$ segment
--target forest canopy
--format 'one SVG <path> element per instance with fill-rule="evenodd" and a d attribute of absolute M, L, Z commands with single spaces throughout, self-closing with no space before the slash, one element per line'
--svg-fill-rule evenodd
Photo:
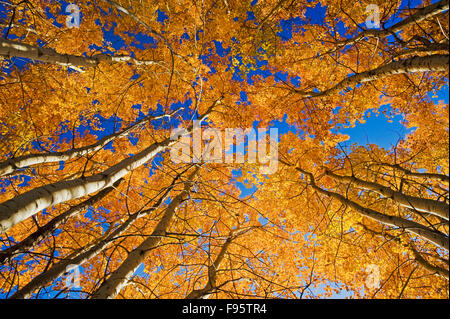
<path fill-rule="evenodd" d="M 0 298 L 170 299 L 229 298 L 449 298 L 449 0 L 405 0 L 201 0 L 71 0 L 3 0 L 0 6 Z"/>

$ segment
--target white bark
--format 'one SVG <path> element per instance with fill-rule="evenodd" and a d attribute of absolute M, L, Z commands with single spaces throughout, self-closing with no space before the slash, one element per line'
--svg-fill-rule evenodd
<path fill-rule="evenodd" d="M 63 223 L 69 219 L 75 216 L 88 207 L 94 204 L 114 190 L 122 180 L 120 180 L 112 187 L 106 188 L 95 195 L 86 200 L 79 204 L 71 208 L 59 215 L 54 218 L 49 222 L 43 226 L 39 227 L 35 232 L 31 234 L 23 240 L 15 245 L 8 248 L 0 252 L 0 264 L 2 264 L 5 260 L 14 256 L 14 255 L 26 252 L 33 248 L 38 242 L 45 238 L 53 231 Z"/>
<path fill-rule="evenodd" d="M 375 162 L 374 165 L 378 165 L 390 167 L 394 169 L 397 169 L 404 173 L 406 176 L 414 178 L 418 178 L 433 179 L 438 180 L 444 183 L 449 183 L 449 176 L 443 174 L 435 173 L 429 173 L 423 172 L 425 173 L 416 172 L 406 169 L 397 164 L 381 163 Z"/>
<path fill-rule="evenodd" d="M 33 189 L 23 194 L 17 196 L 0 204 L 0 233 L 5 232 L 18 223 L 46 208 L 57 204 L 85 196 L 101 190 L 112 185 L 127 174 L 150 160 L 162 151 L 177 143 L 169 138 L 153 144 L 137 154 L 123 160 L 117 164 L 102 172 L 88 177 L 83 177 L 72 180 L 58 182 Z M 221 100 L 219 99 L 212 104 L 201 118 L 202 121 L 211 113 L 214 108 Z M 187 133 L 192 131 L 192 125 L 185 131 Z"/>
<path fill-rule="evenodd" d="M 343 80 L 334 86 L 320 92 L 295 90 L 293 92 L 305 97 L 316 97 L 328 95 L 358 84 L 369 82 L 385 78 L 392 75 L 410 73 L 415 73 L 433 71 L 447 71 L 449 68 L 449 55 L 440 54 L 428 55 L 430 56 L 420 57 L 417 56 L 406 59 L 394 61 L 374 69 L 353 75 Z"/>
<path fill-rule="evenodd" d="M 105 249 L 112 240 L 124 233 L 137 218 L 139 214 L 131 215 L 127 221 L 122 224 L 113 232 L 110 235 L 96 243 L 88 245 L 81 250 L 65 259 L 52 266 L 48 271 L 40 274 L 34 278 L 26 285 L 12 296 L 11 299 L 28 299 L 36 289 L 42 287 L 61 276 L 65 273 L 68 266 L 71 265 L 80 265 L 92 258 Z"/>
<path fill-rule="evenodd" d="M 130 252 L 125 260 L 102 284 L 92 295 L 92 299 L 107 299 L 114 298 L 128 282 L 134 273 L 135 271 L 144 260 L 150 251 L 157 247 L 163 238 L 174 216 L 177 209 L 188 196 L 192 181 L 192 180 L 198 169 L 197 167 L 194 172 L 188 177 L 188 182 L 186 182 L 184 190 L 172 200 L 166 209 L 163 216 L 149 237 L 136 248 Z"/>
<path fill-rule="evenodd" d="M 400 31 L 408 26 L 418 23 L 436 15 L 443 13 L 449 9 L 449 0 L 442 0 L 426 7 L 421 8 L 416 12 L 403 20 L 384 30 L 372 29 L 366 30 L 358 35 L 350 39 L 340 42 L 339 45 L 340 47 L 353 44 L 358 42 L 367 37 L 385 38 L 391 35 Z"/>
<path fill-rule="evenodd" d="M 91 244 L 85 246 L 84 248 L 69 256 L 65 259 L 53 265 L 50 269 L 45 272 L 40 274 L 34 278 L 26 285 L 14 294 L 10 299 L 25 299 L 30 297 L 35 290 L 48 284 L 62 275 L 66 272 L 67 266 L 72 265 L 81 265 L 85 262 L 94 257 L 104 250 L 110 243 L 123 234 L 139 219 L 148 215 L 160 207 L 162 203 L 166 200 L 173 187 L 181 174 L 179 174 L 174 179 L 172 183 L 152 207 L 146 210 L 135 213 L 129 216 L 129 218 L 113 231 L 104 235 L 101 239 Z"/>
<path fill-rule="evenodd" d="M 399 217 L 383 214 L 372 209 L 362 206 L 338 193 L 337 193 L 323 189 L 315 184 L 314 177 L 312 174 L 297 167 L 296 170 L 308 176 L 310 180 L 309 183 L 317 192 L 336 199 L 345 205 L 353 209 L 360 214 L 386 225 L 398 227 L 418 236 L 425 240 L 430 242 L 443 249 L 449 251 L 449 237 L 442 233 L 428 228 L 425 226 L 416 222 Z"/>
<path fill-rule="evenodd" d="M 213 263 L 208 267 L 208 281 L 206 285 L 201 289 L 191 291 L 184 299 L 207 299 L 214 291 L 216 289 L 217 273 L 218 270 L 233 239 L 233 232 L 228 237 L 225 242 L 222 246 L 220 251 Z"/>
<path fill-rule="evenodd" d="M 449 251 L 449 238 L 442 233 L 437 231 L 431 230 L 421 224 L 402 218 L 383 214 L 371 209 L 362 206 L 352 201 L 337 193 L 324 190 L 316 186 L 312 187 L 319 192 L 334 198 L 338 200 L 342 203 L 349 206 L 362 215 L 389 226 L 393 226 L 401 228 L 426 240 L 445 250 Z"/>

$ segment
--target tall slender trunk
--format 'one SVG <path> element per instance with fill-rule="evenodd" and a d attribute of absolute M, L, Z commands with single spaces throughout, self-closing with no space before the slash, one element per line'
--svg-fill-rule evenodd
<path fill-rule="evenodd" d="M 31 234 L 23 240 L 15 245 L 8 248 L 0 252 L 0 264 L 4 263 L 6 259 L 10 258 L 15 255 L 29 251 L 38 243 L 47 236 L 64 222 L 80 213 L 81 211 L 94 204 L 106 196 L 118 186 L 122 180 L 120 180 L 111 187 L 105 189 L 79 204 L 71 208 L 59 215 L 43 226 L 38 228 L 35 232 Z"/>
<path fill-rule="evenodd" d="M 402 206 L 415 210 L 432 214 L 440 217 L 449 220 L 449 205 L 440 201 L 407 195 L 377 183 L 365 181 L 352 176 L 343 176 L 335 174 L 327 169 L 325 174 L 336 180 L 356 185 L 358 187 L 366 190 L 373 191 L 396 202 Z"/>
<path fill-rule="evenodd" d="M 319 193 L 326 195 L 337 200 L 351 208 L 363 216 L 367 217 L 386 225 L 398 227 L 403 229 L 410 233 L 417 235 L 423 239 L 432 243 L 439 247 L 449 251 L 449 237 L 444 234 L 444 233 L 430 229 L 423 225 L 416 222 L 399 217 L 383 214 L 372 209 L 362 206 L 338 193 L 323 189 L 316 185 L 314 177 L 311 173 L 304 170 L 298 167 L 295 167 L 296 170 L 308 176 L 310 186 Z M 283 161 L 281 161 L 291 167 L 293 166 Z"/>
<path fill-rule="evenodd" d="M 83 177 L 72 180 L 65 181 L 61 181 L 36 188 L 15 197 L 0 204 L 0 233 L 6 232 L 11 227 L 42 210 L 50 206 L 85 196 L 111 186 L 117 181 L 135 169 L 141 166 L 153 158 L 159 153 L 167 149 L 178 142 L 168 138 L 160 142 L 156 142 L 137 154 L 123 160 L 117 164 L 102 172 L 88 177 Z M 215 101 L 201 118 L 205 119 L 221 99 Z M 184 131 L 191 132 L 193 125 Z"/>
<path fill-rule="evenodd" d="M 449 251 L 449 238 L 440 232 L 432 230 L 418 223 L 402 218 L 383 214 L 371 209 L 362 206 L 352 201 L 337 193 L 325 190 L 312 184 L 314 189 L 323 194 L 336 199 L 340 201 L 341 203 L 350 207 L 362 215 L 389 226 L 393 226 L 401 228 L 426 240 L 445 250 Z"/>
<path fill-rule="evenodd" d="M 398 164 L 392 164 L 386 163 L 382 162 L 384 163 L 375 163 L 375 165 L 387 166 L 388 167 L 395 169 L 397 169 L 406 175 L 406 176 L 416 178 L 433 179 L 438 180 L 444 183 L 449 183 L 449 176 L 442 174 L 436 173 L 418 172 L 414 172 L 401 166 Z"/>
<path fill-rule="evenodd" d="M 160 152 L 168 148 L 174 142 L 167 138 L 161 142 L 155 143 L 134 156 L 125 159 L 119 163 L 100 173 L 87 177 L 83 177 L 72 180 L 58 182 L 36 188 L 0 204 L 0 233 L 7 231 L 11 227 L 42 210 L 50 206 L 85 196 L 111 186 L 117 181 L 132 171 L 150 160 Z"/>
<path fill-rule="evenodd" d="M 368 227 L 362 223 L 359 224 L 367 231 L 375 235 L 391 241 L 397 242 L 398 245 L 402 246 L 407 249 L 411 252 L 416 262 L 422 267 L 432 273 L 440 276 L 448 280 L 449 280 L 449 272 L 447 269 L 431 264 L 428 260 L 424 258 L 416 248 L 412 242 L 406 243 L 402 241 L 399 237 L 386 233 L 382 232 L 378 232 Z"/>
<path fill-rule="evenodd" d="M 222 246 L 219 253 L 214 261 L 208 268 L 208 281 L 206 285 L 201 289 L 193 290 L 184 298 L 187 299 L 207 299 L 213 293 L 216 288 L 217 272 L 234 237 L 233 233 L 232 231 Z"/>
<path fill-rule="evenodd" d="M 386 77 L 397 74 L 414 73 L 432 71 L 447 71 L 449 68 L 449 55 L 439 54 L 428 55 L 430 56 L 421 57 L 415 56 L 410 58 L 394 61 L 374 69 L 355 74 L 341 81 L 334 86 L 320 92 L 308 91 L 304 91 L 295 89 L 294 92 L 304 97 L 319 97 L 335 93 L 361 83 L 369 82 L 385 78 Z"/>
<path fill-rule="evenodd" d="M 418 11 L 397 23 L 390 27 L 386 29 L 372 29 L 366 30 L 362 32 L 354 37 L 344 41 L 338 43 L 339 47 L 341 47 L 354 44 L 367 37 L 385 38 L 393 34 L 398 32 L 406 27 L 411 25 L 416 24 L 424 20 L 449 10 L 449 0 L 442 0 L 440 1 L 425 7 L 418 9 Z"/>
<path fill-rule="evenodd" d="M 148 65 L 159 64 L 156 61 L 140 60 L 127 56 L 112 56 L 104 54 L 97 54 L 90 57 L 68 54 L 61 54 L 50 48 L 44 48 L 10 40 L 4 39 L 0 39 L 0 56 L 27 58 L 36 61 L 61 65 L 74 68 L 79 70 L 79 67 L 95 67 L 101 62 L 111 63 L 120 62 L 129 62 L 138 65 Z"/>
<path fill-rule="evenodd" d="M 31 154 L 9 159 L 0 163 L 0 176 L 13 174 L 19 169 L 39 164 L 66 161 L 78 157 L 86 156 L 87 154 L 95 152 L 101 149 L 110 142 L 127 135 L 134 129 L 151 121 L 166 117 L 170 117 L 181 109 L 178 110 L 169 114 L 157 116 L 148 116 L 140 120 L 121 131 L 105 136 L 93 144 L 65 151 L 39 154 Z"/>
<path fill-rule="evenodd" d="M 163 216 L 149 237 L 140 244 L 139 246 L 129 253 L 127 257 L 124 261 L 101 285 L 92 295 L 92 299 L 105 299 L 114 298 L 128 282 L 135 271 L 148 255 L 150 251 L 156 248 L 164 237 L 177 209 L 185 200 L 188 197 L 189 191 L 192 185 L 192 179 L 198 170 L 198 166 L 193 173 L 189 176 L 184 189 L 181 193 L 174 197 L 166 209 Z"/>
<path fill-rule="evenodd" d="M 48 270 L 40 274 L 34 278 L 26 285 L 15 293 L 10 299 L 22 299 L 29 298 L 35 290 L 45 286 L 65 273 L 68 266 L 78 265 L 82 265 L 83 263 L 96 256 L 101 252 L 114 240 L 125 232 L 139 219 L 150 214 L 160 207 L 167 198 L 177 181 L 184 172 L 182 172 L 175 177 L 170 185 L 166 189 L 153 206 L 149 209 L 137 212 L 129 216 L 125 222 L 124 222 L 112 232 L 106 234 L 101 238 L 95 242 L 87 245 L 78 251 L 72 254 L 63 260 L 55 264 Z"/>

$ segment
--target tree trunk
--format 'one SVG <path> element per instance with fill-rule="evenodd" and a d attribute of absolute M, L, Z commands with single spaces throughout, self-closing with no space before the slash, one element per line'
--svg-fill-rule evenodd
<path fill-rule="evenodd" d="M 393 226 L 401 228 L 426 240 L 448 251 L 449 249 L 449 237 L 438 231 L 428 229 L 427 227 L 416 222 L 395 216 L 386 215 L 371 209 L 362 206 L 340 194 L 331 191 L 325 190 L 315 184 L 314 176 L 309 172 L 305 171 L 299 167 L 295 167 L 296 170 L 308 176 L 310 180 L 309 183 L 313 189 L 320 193 L 335 199 L 353 209 L 363 216 L 367 217 L 389 226 Z M 288 164 L 286 165 L 293 166 Z"/>
<path fill-rule="evenodd" d="M 391 199 L 404 207 L 423 212 L 429 213 L 447 220 L 449 220 L 449 207 L 446 203 L 435 200 L 410 196 L 394 190 L 388 187 L 375 183 L 361 180 L 353 176 L 341 176 L 327 170 L 325 174 L 336 180 L 356 185 L 358 187 L 366 190 L 373 191 L 383 196 Z"/>
<path fill-rule="evenodd" d="M 102 172 L 88 177 L 83 177 L 72 180 L 58 182 L 36 188 L 0 204 L 0 234 L 5 232 L 13 226 L 29 217 L 46 208 L 57 204 L 85 196 L 111 186 L 117 181 L 135 169 L 146 163 L 162 151 L 177 143 L 178 142 L 167 138 L 160 142 L 156 142 L 137 154 L 123 160 L 117 164 Z M 202 122 L 213 110 L 217 103 L 222 103 L 220 98 L 212 104 L 201 118 Z M 194 125 L 190 125 L 184 132 L 187 133 L 192 131 Z"/>
<path fill-rule="evenodd" d="M 151 213 L 161 206 L 161 205 L 166 199 L 177 181 L 183 172 L 175 177 L 173 181 L 152 207 L 146 210 L 134 213 L 124 222 L 120 226 L 110 233 L 105 235 L 96 242 L 86 245 L 85 247 L 52 266 L 48 271 L 40 274 L 34 278 L 26 285 L 12 296 L 11 299 L 20 299 L 29 298 L 35 290 L 46 285 L 57 278 L 64 274 L 69 265 L 81 265 L 85 262 L 94 257 L 104 250 L 110 243 L 125 232 L 139 219 Z"/>
<path fill-rule="evenodd" d="M 101 191 L 97 194 L 59 215 L 43 226 L 38 228 L 38 230 L 33 233 L 19 243 L 4 250 L 0 252 L 0 264 L 4 263 L 5 260 L 12 257 L 14 255 L 29 251 L 38 243 L 49 235 L 53 231 L 63 223 L 69 219 L 75 216 L 83 210 L 99 201 L 112 191 L 119 185 L 122 180 L 122 178 L 112 186 Z"/>
<path fill-rule="evenodd" d="M 343 47 L 347 45 L 352 45 L 367 37 L 385 38 L 393 34 L 398 32 L 406 27 L 410 25 L 416 24 L 424 20 L 444 12 L 449 9 L 449 0 L 442 0 L 438 2 L 422 8 L 413 14 L 409 16 L 403 20 L 384 30 L 370 29 L 364 31 L 358 35 L 350 39 L 338 43 L 339 47 Z"/>
<path fill-rule="evenodd" d="M 161 142 L 153 144 L 139 153 L 131 157 L 125 159 L 119 163 L 100 173 L 87 177 L 83 177 L 72 180 L 62 181 L 36 188 L 0 204 L 0 233 L 7 231 L 11 227 L 42 210 L 48 207 L 64 202 L 85 196 L 111 186 L 117 181 L 132 171 L 150 160 L 160 152 L 167 148 L 175 142 L 168 138 Z"/>
<path fill-rule="evenodd" d="M 188 196 L 194 175 L 198 172 L 198 166 L 193 173 L 188 178 L 184 190 L 173 199 L 167 207 L 163 216 L 149 237 L 136 248 L 128 254 L 127 258 L 124 261 L 102 284 L 92 295 L 92 299 L 105 299 L 114 298 L 127 283 L 135 271 L 148 255 L 150 251 L 156 248 L 164 237 L 169 226 L 177 209 L 184 201 Z"/>
<path fill-rule="evenodd" d="M 402 167 L 398 164 L 380 163 L 375 163 L 375 165 L 378 165 L 390 167 L 394 169 L 397 169 L 406 175 L 406 176 L 416 178 L 435 179 L 440 181 L 444 183 L 449 183 L 449 176 L 443 174 L 435 173 L 425 173 L 427 172 L 422 173 L 418 172 L 414 172 L 408 169 Z"/>
<path fill-rule="evenodd" d="M 395 74 L 414 73 L 432 71 L 445 71 L 449 69 L 449 55 L 437 54 L 423 57 L 417 57 L 417 56 L 406 59 L 391 62 L 387 64 L 374 69 L 353 75 L 343 80 L 334 86 L 321 92 L 308 91 L 294 90 L 294 92 L 304 97 L 318 97 L 328 95 L 348 88 L 355 85 L 367 82 L 378 80 Z"/>
<path fill-rule="evenodd" d="M 221 249 L 218 255 L 214 261 L 213 264 L 208 267 L 208 281 L 204 288 L 196 290 L 191 291 L 184 299 L 207 299 L 210 295 L 216 289 L 217 271 L 218 270 L 232 241 L 233 237 L 233 233 L 231 233 L 226 240 Z"/>

